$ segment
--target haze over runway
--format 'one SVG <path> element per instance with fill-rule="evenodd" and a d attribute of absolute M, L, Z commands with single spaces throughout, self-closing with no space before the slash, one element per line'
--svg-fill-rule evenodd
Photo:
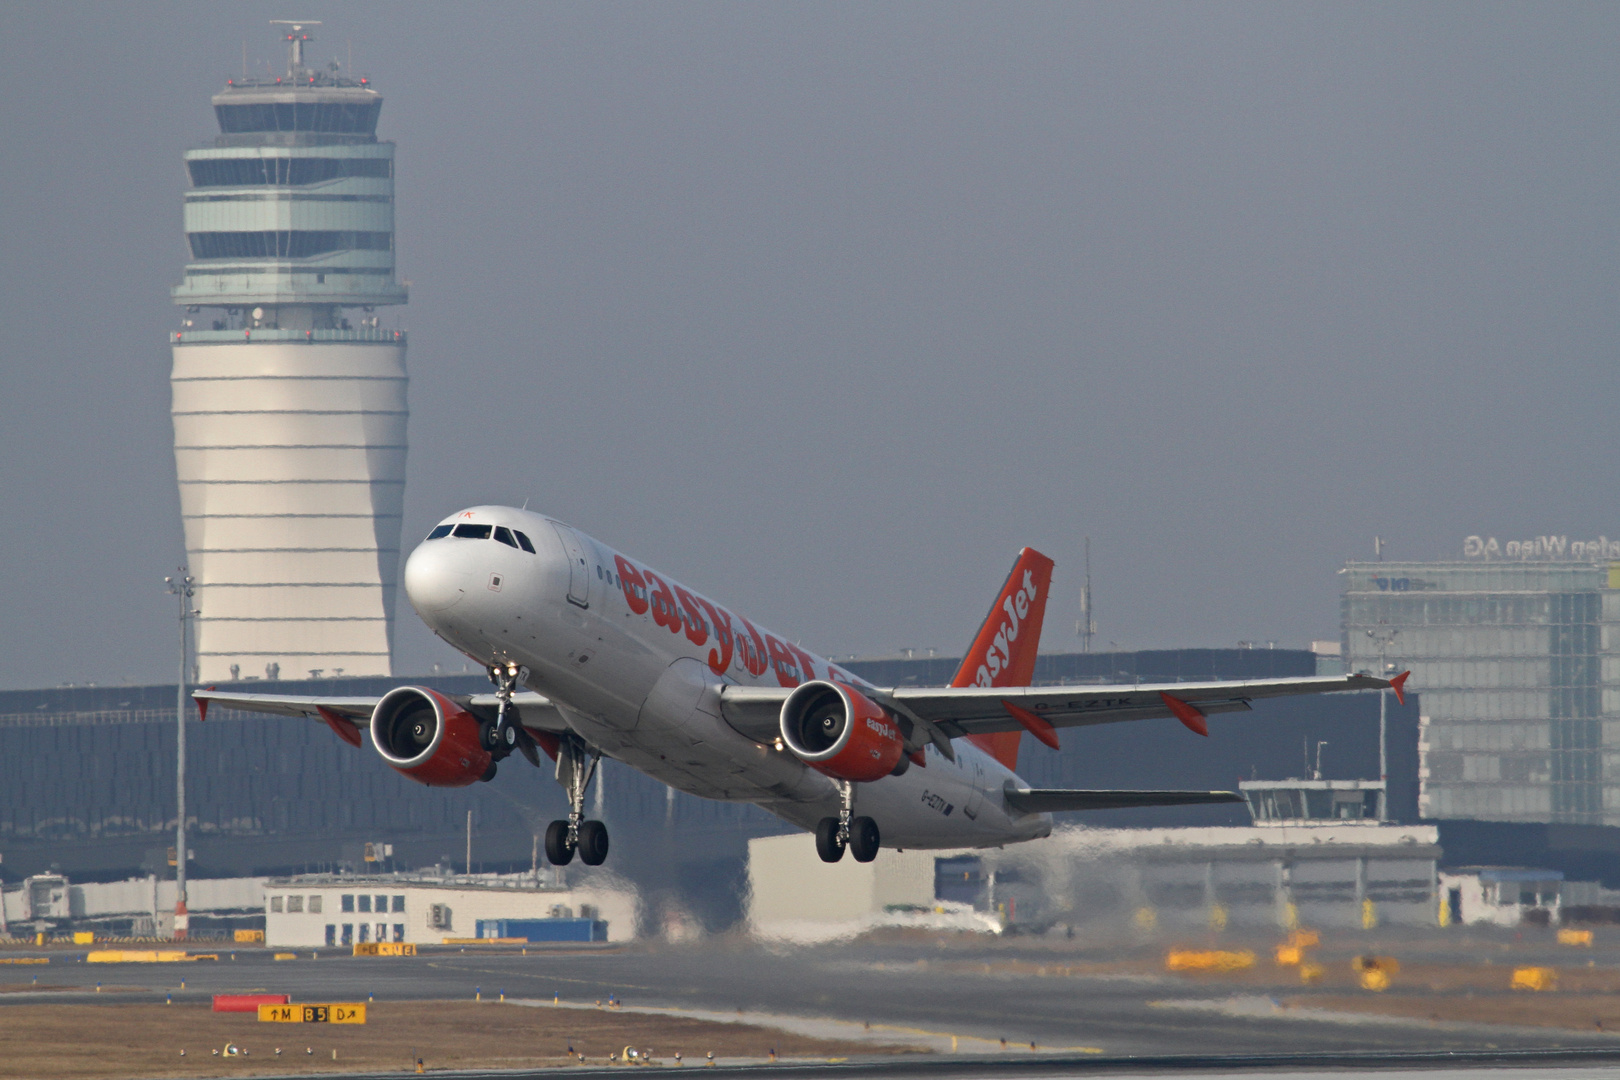
<path fill-rule="evenodd" d="M 269 18 L 321 19 L 311 57 L 368 74 L 385 96 L 380 135 L 398 142 L 398 265 L 412 303 L 385 316 L 412 333 L 406 549 L 456 506 L 524 501 L 658 565 L 827 655 L 963 648 L 992 581 L 1026 542 L 1058 560 L 1047 648 L 1062 648 L 1077 615 L 1083 537 L 1092 537 L 1100 646 L 1169 647 L 1333 636 L 1339 564 L 1386 536 L 1392 557 L 1459 555 L 1465 535 L 1620 534 L 1602 441 L 1615 407 L 1616 9 L 1604 6 L 1233 4 L 1203 7 L 1028 4 L 476 6 L 321 3 L 175 3 L 163 7 L 6 3 L 15 43 L 0 78 L 0 199 L 4 268 L 0 550 L 12 589 L 0 616 L 0 687 L 171 679 L 171 606 L 159 583 L 182 552 L 168 404 L 170 296 L 183 262 L 181 151 L 212 136 L 206 100 L 232 74 L 282 60 Z M 401 606 L 396 670 L 460 663 Z"/>

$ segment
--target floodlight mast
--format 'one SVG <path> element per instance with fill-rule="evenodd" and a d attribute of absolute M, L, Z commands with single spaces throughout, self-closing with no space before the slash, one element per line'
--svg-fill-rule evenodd
<path fill-rule="evenodd" d="M 186 823 L 186 711 L 189 703 L 187 693 L 189 648 L 189 622 L 201 612 L 190 605 L 194 593 L 194 578 L 187 573 L 187 567 L 181 566 L 176 575 L 164 578 L 168 593 L 178 598 L 180 654 L 177 687 L 177 818 L 175 856 L 176 874 L 176 899 L 174 937 L 182 940 L 188 938 L 188 924 L 186 876 L 187 848 Z"/>
<path fill-rule="evenodd" d="M 1385 786 L 1379 797 L 1378 820 L 1387 820 L 1388 813 L 1387 732 L 1387 689 L 1380 689 L 1379 737 L 1380 779 Z M 1378 677 L 1388 679 L 1391 665 L 1387 658 L 1390 647 L 1399 634 L 1399 629 L 1382 626 L 1376 631 L 1370 628 L 1364 631 L 1378 649 L 1380 661 Z"/>

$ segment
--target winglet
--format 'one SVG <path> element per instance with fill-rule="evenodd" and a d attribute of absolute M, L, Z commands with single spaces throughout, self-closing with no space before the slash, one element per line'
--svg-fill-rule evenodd
<path fill-rule="evenodd" d="M 343 740 L 356 747 L 362 746 L 361 736 L 357 729 L 328 708 L 317 705 L 316 710 L 321 719 Z"/>
<path fill-rule="evenodd" d="M 210 703 L 210 699 L 204 698 L 195 698 L 199 712 L 199 722 L 206 722 L 207 713 Z M 205 689 L 212 692 L 216 687 L 210 686 Z"/>
<path fill-rule="evenodd" d="M 1034 737 L 1053 750 L 1061 749 L 1058 735 L 1052 724 L 1033 712 L 1004 699 L 1000 702 L 1011 717 L 1017 721 Z"/>
<path fill-rule="evenodd" d="M 1406 670 L 1389 681 L 1390 688 L 1394 691 L 1399 704 L 1404 705 L 1405 701 L 1404 694 L 1404 685 L 1411 673 L 1410 670 Z"/>
<path fill-rule="evenodd" d="M 1189 703 L 1161 691 L 1160 695 L 1164 703 L 1174 716 L 1190 730 L 1202 736 L 1208 737 L 1208 729 L 1205 715 Z"/>

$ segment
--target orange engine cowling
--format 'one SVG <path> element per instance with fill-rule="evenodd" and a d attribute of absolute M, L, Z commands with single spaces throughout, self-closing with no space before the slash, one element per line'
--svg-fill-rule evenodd
<path fill-rule="evenodd" d="M 401 686 L 390 691 L 375 705 L 370 724 L 372 743 L 386 762 L 402 774 L 429 786 L 462 787 L 492 776 L 494 761 L 483 743 L 481 722 L 464 708 L 438 692 L 423 687 Z"/>
<path fill-rule="evenodd" d="M 904 742 L 897 724 L 877 705 L 851 687 L 818 679 L 798 686 L 783 703 L 780 725 L 783 742 L 800 760 L 827 775 L 843 780 L 871 782 L 895 772 L 903 758 Z"/>

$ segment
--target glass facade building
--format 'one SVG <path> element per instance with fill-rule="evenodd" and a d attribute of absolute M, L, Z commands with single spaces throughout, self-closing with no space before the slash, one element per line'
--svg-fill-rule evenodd
<path fill-rule="evenodd" d="M 1565 544 L 1562 537 L 1507 545 L 1523 554 L 1518 561 L 1493 560 L 1489 554 L 1454 562 L 1348 563 L 1342 571 L 1342 632 L 1346 659 L 1352 671 L 1412 670 L 1409 687 L 1421 693 L 1419 811 L 1425 819 L 1620 826 L 1620 563 L 1601 560 L 1565 561 L 1574 549 L 1592 547 L 1608 555 L 1608 545 Z"/>

